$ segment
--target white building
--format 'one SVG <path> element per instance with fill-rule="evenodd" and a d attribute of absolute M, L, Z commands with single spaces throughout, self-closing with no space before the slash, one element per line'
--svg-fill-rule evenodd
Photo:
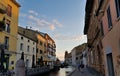
<path fill-rule="evenodd" d="M 35 33 L 34 35 L 34 32 L 28 29 L 27 29 L 20 27 L 18 29 L 18 34 L 17 47 L 17 55 L 16 60 L 19 60 L 21 57 L 21 53 L 24 52 L 24 59 L 26 67 L 29 67 L 27 68 L 32 67 L 32 61 L 33 59 L 32 58 L 34 54 L 35 59 L 34 57 L 35 61 L 34 62 L 36 65 L 36 40 L 38 39 L 34 38 Z"/>
<path fill-rule="evenodd" d="M 72 65 L 74 66 L 78 66 L 80 63 L 81 65 L 81 63 L 83 60 L 83 52 L 82 54 L 84 47 L 85 49 L 86 43 L 83 44 L 78 46 L 77 46 L 71 50 L 72 60 Z"/>
<path fill-rule="evenodd" d="M 71 53 L 72 57 L 72 65 L 74 66 L 78 65 L 76 63 L 76 49 L 74 49 L 76 48 L 72 49 Z"/>
<path fill-rule="evenodd" d="M 82 61 L 86 68 L 87 64 L 87 56 L 88 48 L 87 47 L 83 50 L 82 54 L 83 56 Z"/>

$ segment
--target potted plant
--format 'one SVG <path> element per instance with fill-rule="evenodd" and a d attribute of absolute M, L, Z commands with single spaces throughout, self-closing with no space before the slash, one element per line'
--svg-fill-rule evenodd
<path fill-rule="evenodd" d="M 5 19 L 4 17 L 2 21 L 0 21 L 0 31 L 3 31 L 5 28 Z"/>

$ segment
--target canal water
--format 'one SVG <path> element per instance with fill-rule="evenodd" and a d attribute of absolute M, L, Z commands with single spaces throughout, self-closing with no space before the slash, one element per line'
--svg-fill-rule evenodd
<path fill-rule="evenodd" d="M 46 74 L 40 76 L 66 76 L 71 72 L 72 72 L 74 68 L 70 67 L 66 67 L 68 68 L 60 68 L 60 70 L 58 71 L 51 71 L 50 73 L 46 73 Z"/>

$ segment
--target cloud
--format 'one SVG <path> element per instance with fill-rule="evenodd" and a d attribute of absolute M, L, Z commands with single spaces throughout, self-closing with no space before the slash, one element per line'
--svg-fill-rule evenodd
<path fill-rule="evenodd" d="M 64 52 L 57 52 L 56 54 L 58 58 L 62 61 L 64 60 Z"/>
<path fill-rule="evenodd" d="M 59 34 L 55 34 L 54 37 L 54 39 L 59 40 L 75 40 L 76 41 L 83 40 L 87 37 L 84 35 L 74 35 L 70 36 L 72 35 Z"/>
<path fill-rule="evenodd" d="M 38 13 L 37 12 L 33 10 L 30 10 L 27 12 L 36 16 L 38 16 Z"/>
<path fill-rule="evenodd" d="M 64 26 L 62 24 L 55 19 L 54 18 L 53 22 L 56 26 L 60 27 Z"/>
<path fill-rule="evenodd" d="M 53 31 L 58 28 L 61 28 L 63 26 L 59 21 L 55 19 L 51 20 L 48 20 L 47 17 L 45 18 L 41 17 L 44 16 L 45 17 L 45 15 L 41 15 L 40 17 L 40 14 L 33 10 L 30 10 L 26 13 L 20 13 L 20 17 L 24 17 L 24 19 L 22 20 L 27 21 L 24 23 L 28 23 L 27 24 L 32 26 L 33 28 L 37 28 L 38 31 L 39 28 L 43 28 L 48 29 Z M 26 18 L 27 20 L 28 21 L 25 20 Z M 39 15 L 39 16 L 38 17 L 38 15 Z"/>
<path fill-rule="evenodd" d="M 27 15 L 28 14 L 22 13 L 20 13 L 20 17 L 26 17 Z"/>
<path fill-rule="evenodd" d="M 52 30 L 56 29 L 55 28 L 55 27 L 52 23 L 52 26 L 51 24 L 49 28 Z"/>
<path fill-rule="evenodd" d="M 29 23 L 31 24 L 31 23 L 38 27 L 46 27 L 51 30 L 54 31 L 58 25 L 58 27 L 63 27 L 61 26 L 63 25 L 56 20 L 53 20 L 53 22 L 48 21 L 44 19 L 41 19 L 33 15 L 29 15 L 28 18 L 30 21 Z"/>

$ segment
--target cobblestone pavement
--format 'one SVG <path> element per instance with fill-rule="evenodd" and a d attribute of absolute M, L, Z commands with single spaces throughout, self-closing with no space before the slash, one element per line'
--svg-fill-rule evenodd
<path fill-rule="evenodd" d="M 80 72 L 77 68 L 71 75 L 68 76 L 100 76 L 100 75 L 92 72 L 87 69 L 81 69 Z"/>

